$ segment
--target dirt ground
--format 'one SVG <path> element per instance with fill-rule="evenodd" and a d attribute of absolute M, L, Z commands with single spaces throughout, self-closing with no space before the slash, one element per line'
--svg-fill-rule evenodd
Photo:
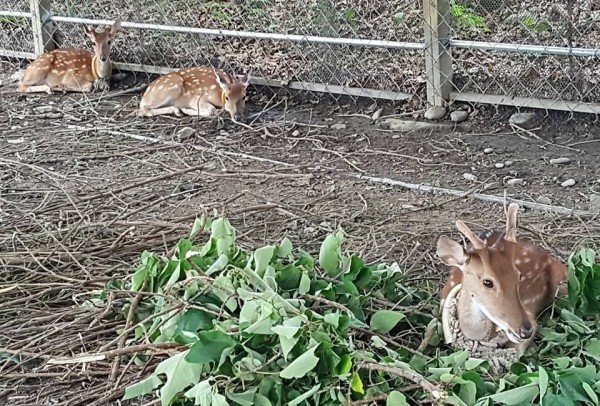
<path fill-rule="evenodd" d="M 476 114 L 459 126 L 444 120 L 421 129 L 390 130 L 390 119 L 415 121 L 414 117 L 397 115 L 392 105 L 372 106 L 373 101 L 339 103 L 311 96 L 302 102 L 264 92 L 251 94 L 247 111 L 252 130 L 225 120 L 168 117 L 140 119 L 131 115 L 139 101 L 140 94 L 98 99 L 100 95 L 15 95 L 6 71 L 0 91 L 0 225 L 0 354 L 0 400 L 10 405 L 88 405 L 117 404 L 125 386 L 147 374 L 143 367 L 122 365 L 115 376 L 107 359 L 83 365 L 48 365 L 48 358 L 95 353 L 116 348 L 116 323 L 103 318 L 104 310 L 79 306 L 112 277 L 131 274 L 143 249 L 164 253 L 189 232 L 195 217 L 204 212 L 226 214 L 238 231 L 242 245 L 253 248 L 288 236 L 296 246 L 316 252 L 325 234 L 341 226 L 347 234 L 346 249 L 373 261 L 396 261 L 406 270 L 409 280 L 430 281 L 435 288 L 444 270 L 435 256 L 435 241 L 444 232 L 459 238 L 453 224 L 459 218 L 476 228 L 503 227 L 503 206 L 474 198 L 425 193 L 364 179 L 374 177 L 498 196 L 505 195 L 532 202 L 541 201 L 593 214 L 567 216 L 526 209 L 520 216 L 520 231 L 565 259 L 576 247 L 598 245 L 600 230 L 597 215 L 600 208 L 600 132 L 596 117 L 540 112 L 531 131 L 516 133 L 507 124 L 515 109 L 475 106 Z M 550 158 L 570 157 L 569 165 L 551 165 Z M 567 178 L 577 181 L 573 187 L 560 186 Z M 370 117 L 380 108 L 385 108 L 378 120 Z M 523 179 L 522 183 L 507 185 L 513 178 Z M 466 180 L 464 173 L 475 175 L 477 180 Z"/>

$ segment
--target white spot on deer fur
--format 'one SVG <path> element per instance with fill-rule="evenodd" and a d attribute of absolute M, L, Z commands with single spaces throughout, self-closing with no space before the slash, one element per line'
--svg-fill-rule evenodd
<path fill-rule="evenodd" d="M 517 265 L 517 266 L 522 264 L 522 260 L 520 259 L 516 259 L 515 261 L 515 265 Z"/>
<path fill-rule="evenodd" d="M 214 84 L 210 86 L 211 91 L 212 90 L 216 89 L 217 86 Z"/>

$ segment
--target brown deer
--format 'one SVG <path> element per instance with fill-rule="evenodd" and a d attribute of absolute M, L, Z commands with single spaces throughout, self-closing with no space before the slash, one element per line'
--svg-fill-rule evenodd
<path fill-rule="evenodd" d="M 181 69 L 159 77 L 148 86 L 141 100 L 137 115 L 149 117 L 160 115 L 173 114 L 182 117 L 182 112 L 187 115 L 208 117 L 214 115 L 218 108 L 222 108 L 230 114 L 233 121 L 238 121 L 244 115 L 246 91 L 249 81 L 249 76 L 247 72 L 239 82 L 233 76 L 221 70 L 214 69 L 210 67 L 194 67 Z"/>
<path fill-rule="evenodd" d="M 517 215 L 519 208 L 518 204 L 512 202 L 507 209 L 506 231 L 490 231 L 474 233 L 460 220 L 456 222 L 457 229 L 472 243 L 465 249 L 457 242 L 446 236 L 440 236 L 437 245 L 437 256 L 447 265 L 451 267 L 449 277 L 441 292 L 441 298 L 443 303 L 452 290 L 459 290 L 457 301 L 457 315 L 459 328 L 467 339 L 477 341 L 489 341 L 499 332 L 503 332 L 502 347 L 516 348 L 518 356 L 523 354 L 533 339 L 536 327 L 536 318 L 539 312 L 553 303 L 556 296 L 566 294 L 567 267 L 540 247 L 525 239 L 517 238 Z"/>
<path fill-rule="evenodd" d="M 16 92 L 25 93 L 44 92 L 51 94 L 55 91 L 74 92 L 108 91 L 110 87 L 109 83 L 112 73 L 112 62 L 110 58 L 111 44 L 113 38 L 122 27 L 118 18 L 112 26 L 107 26 L 99 33 L 94 26 L 85 26 L 85 32 L 94 44 L 94 52 L 76 48 L 61 48 L 42 54 L 28 66 Z"/>

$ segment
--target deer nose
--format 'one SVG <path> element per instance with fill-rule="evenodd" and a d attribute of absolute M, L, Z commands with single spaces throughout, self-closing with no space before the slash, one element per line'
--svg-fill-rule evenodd
<path fill-rule="evenodd" d="M 107 61 L 107 57 L 105 56 L 101 56 L 100 59 L 101 62 L 105 62 Z"/>
<path fill-rule="evenodd" d="M 519 329 L 519 334 L 520 338 L 525 339 L 527 339 L 531 337 L 533 333 L 533 328 L 532 324 L 528 321 L 522 324 Z"/>

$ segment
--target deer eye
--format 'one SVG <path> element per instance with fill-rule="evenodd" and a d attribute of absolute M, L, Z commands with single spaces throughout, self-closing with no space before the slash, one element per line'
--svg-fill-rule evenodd
<path fill-rule="evenodd" d="M 225 98 L 225 101 L 229 101 L 229 97 L 227 95 Z"/>
<path fill-rule="evenodd" d="M 494 285 L 492 281 L 488 279 L 484 279 L 483 282 L 483 286 L 489 289 L 490 289 L 494 287 Z"/>
<path fill-rule="evenodd" d="M 111 45 L 113 43 L 111 42 L 113 41 L 109 40 L 107 41 L 108 45 Z"/>

